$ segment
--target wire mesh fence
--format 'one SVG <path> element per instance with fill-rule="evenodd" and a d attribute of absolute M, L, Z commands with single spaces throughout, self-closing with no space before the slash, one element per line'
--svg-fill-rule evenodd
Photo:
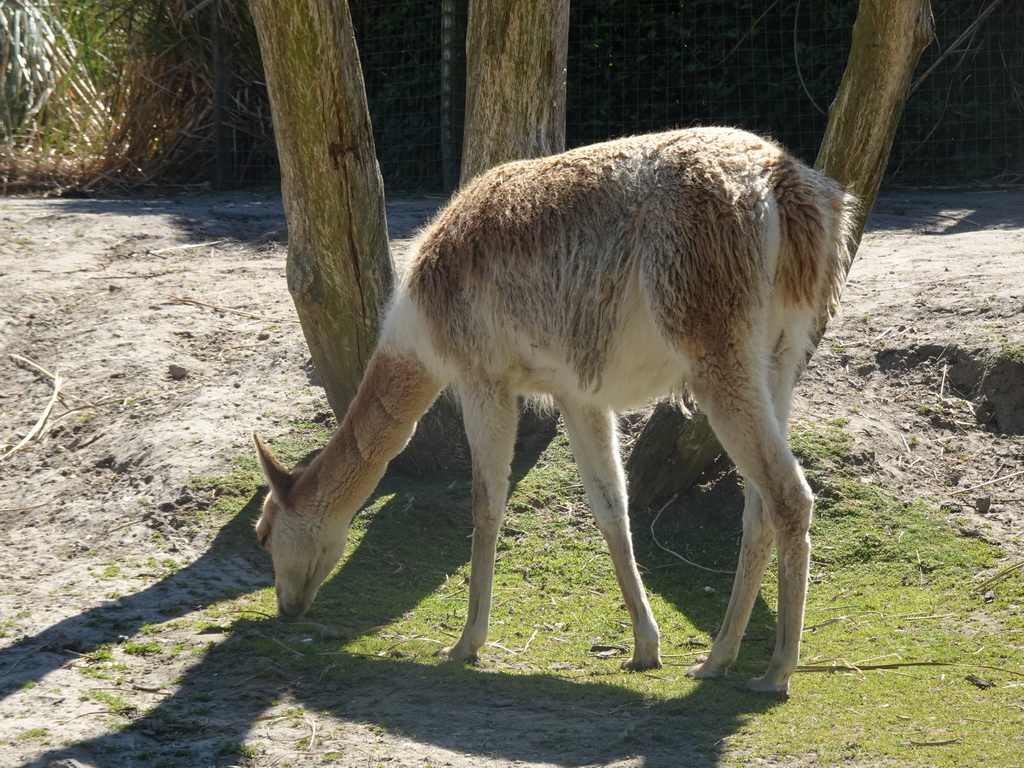
<path fill-rule="evenodd" d="M 813 162 L 827 119 L 827 111 L 845 68 L 857 5 L 856 0 L 825 4 L 803 0 L 768 0 L 723 4 L 714 0 L 634 0 L 573 0 L 570 6 L 570 38 L 567 89 L 567 144 L 572 147 L 626 134 L 705 124 L 734 125 L 775 137 L 798 156 Z M 1007 0 L 933 0 L 937 36 L 922 58 L 893 149 L 886 182 L 891 185 L 967 185 L 1016 184 L 1024 180 L 1024 4 Z M 368 98 L 385 185 L 392 192 L 449 192 L 455 184 L 450 159 L 457 156 L 461 140 L 460 93 L 464 90 L 463 39 L 465 3 L 448 0 L 430 5 L 409 0 L 389 3 L 352 0 L 353 16 L 364 65 Z"/>
<path fill-rule="evenodd" d="M 258 47 L 244 0 L 24 0 L 0 5 L 0 190 L 99 188 L 147 185 L 211 185 L 223 188 L 278 183 L 278 168 Z M 774 137 L 804 160 L 814 159 L 847 58 L 858 0 L 826 3 L 804 0 L 571 0 L 566 135 L 570 147 L 628 134 L 704 124 L 737 126 Z M 1024 4 L 1019 0 L 932 0 L 938 38 L 925 52 L 895 140 L 887 178 L 888 185 L 983 185 L 1024 183 Z M 465 34 L 468 0 L 350 0 L 379 158 L 387 192 L 445 194 L 457 185 L 462 142 L 465 83 Z M 7 33 L 37 18 L 57 31 L 48 37 L 64 46 L 40 72 L 54 75 L 33 92 L 16 77 L 30 60 L 24 34 Z M 37 90 L 50 100 L 37 105 L 30 99 Z"/>

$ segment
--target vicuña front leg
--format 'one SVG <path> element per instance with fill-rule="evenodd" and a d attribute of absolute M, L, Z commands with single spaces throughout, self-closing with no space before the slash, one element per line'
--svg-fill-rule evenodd
<path fill-rule="evenodd" d="M 628 520 L 625 478 L 619 457 L 614 416 L 611 411 L 560 403 L 570 444 L 596 521 L 609 547 L 618 583 L 632 622 L 634 637 L 634 655 L 622 664 L 623 668 L 634 671 L 660 668 L 659 629 L 650 607 L 634 556 Z"/>
<path fill-rule="evenodd" d="M 468 607 L 465 627 L 459 640 L 452 646 L 439 651 L 437 655 L 469 663 L 477 663 L 479 650 L 487 638 L 492 597 L 496 546 L 508 493 L 508 483 L 518 415 L 515 398 L 503 389 L 493 390 L 482 387 L 470 390 L 467 386 L 462 393 L 463 416 L 472 454 L 473 474 L 473 533 Z"/>

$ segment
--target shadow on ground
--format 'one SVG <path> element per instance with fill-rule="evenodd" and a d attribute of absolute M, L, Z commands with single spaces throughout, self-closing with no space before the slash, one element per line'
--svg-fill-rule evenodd
<path fill-rule="evenodd" d="M 750 718 L 779 704 L 783 699 L 740 693 L 737 680 L 704 682 L 675 699 L 654 700 L 600 680 L 622 674 L 608 662 L 594 660 L 593 682 L 572 682 L 544 673 L 520 674 L 418 662 L 414 659 L 337 654 L 323 659 L 295 658 L 270 645 L 266 654 L 254 653 L 260 642 L 282 644 L 274 635 L 293 639 L 302 622 L 282 625 L 276 618 L 244 616 L 224 629 L 226 640 L 210 648 L 184 675 L 175 693 L 127 725 L 96 738 L 56 748 L 27 766 L 39 768 L 67 759 L 98 766 L 117 764 L 190 766 L 212 754 L 223 765 L 246 761 L 243 744 L 253 729 L 283 702 L 329 716 L 343 729 L 365 723 L 395 737 L 472 756 L 570 766 L 638 759 L 643 766 L 711 766 L 718 763 L 727 740 Z M 408 481 L 391 477 L 379 489 L 392 495 L 368 524 L 364 537 L 341 569 L 324 587 L 309 621 L 335 620 L 333 631 L 356 637 L 397 619 L 444 585 L 444 578 L 469 560 L 469 509 L 464 478 L 455 482 L 453 512 L 442 521 L 421 521 L 406 492 Z M 194 563 L 142 591 L 68 619 L 0 653 L 0 695 L 5 696 L 69 661 L 69 652 L 85 654 L 138 633 L 145 624 L 165 622 L 251 591 L 257 585 L 238 579 L 227 585 L 224 575 L 262 573 L 262 587 L 271 579 L 269 565 L 255 549 L 251 528 L 258 511 L 260 493 L 221 529 L 208 551 Z M 651 516 L 639 515 L 636 535 L 649 589 L 677 605 L 701 630 L 711 632 L 721 618 L 731 576 L 697 571 L 654 546 L 647 528 Z M 696 509 L 685 517 L 673 510 L 660 524 L 659 535 L 676 542 L 687 535 L 703 543 L 695 555 L 717 561 L 736 557 L 739 495 L 734 482 L 725 481 L 688 500 Z M 388 605 L 367 605 L 359 581 L 388 574 L 380 556 L 399 550 L 397 530 L 432 568 L 420 571 L 411 589 L 399 590 Z M 767 664 L 771 644 L 748 642 L 737 665 L 755 671 Z M 544 446 L 537 446 L 517 463 L 515 482 L 533 465 Z M 665 654 L 688 641 L 665 626 Z M 767 607 L 760 602 L 751 626 L 771 622 Z M 673 674 L 680 674 L 688 661 L 678 659 Z"/>
<path fill-rule="evenodd" d="M 287 241 L 287 226 L 281 195 L 276 190 L 182 196 L 155 197 L 150 199 L 124 198 L 65 199 L 54 202 L 60 212 L 71 214 L 145 216 L 168 216 L 183 235 L 197 241 L 282 242 Z M 426 197 L 420 199 L 387 201 L 388 236 L 390 240 L 411 238 L 445 202 L 442 198 Z M 204 209 L 201 214 L 196 212 L 198 205 Z"/>

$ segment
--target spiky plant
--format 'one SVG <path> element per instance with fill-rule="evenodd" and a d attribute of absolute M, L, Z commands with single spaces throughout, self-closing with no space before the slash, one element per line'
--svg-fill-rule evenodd
<path fill-rule="evenodd" d="M 215 140 L 218 130 L 247 145 L 247 156 L 273 162 L 273 143 L 256 42 L 250 31 L 245 0 L 61 0 L 8 0 L 0 15 L 0 73 L 5 79 L 0 130 L 0 185 L 4 189 L 57 191 L 196 182 L 213 178 L 218 157 Z M 214 117 L 215 54 L 229 86 L 219 92 L 220 113 Z"/>
<path fill-rule="evenodd" d="M 26 175 L 63 176 L 68 155 L 76 156 L 76 167 L 89 155 L 109 118 L 107 106 L 101 98 L 87 68 L 83 67 L 83 49 L 72 37 L 48 0 L 9 0 L 0 7 L 0 73 L 4 87 L 0 96 L 0 174 L 5 188 L 20 181 Z"/>

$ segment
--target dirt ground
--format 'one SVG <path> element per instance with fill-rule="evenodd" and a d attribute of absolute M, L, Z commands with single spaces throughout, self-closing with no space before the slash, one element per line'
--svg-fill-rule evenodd
<path fill-rule="evenodd" d="M 358 681 L 296 717 L 286 716 L 299 688 L 316 682 L 286 680 L 258 659 L 251 660 L 251 674 L 230 681 L 191 673 L 201 655 L 189 653 L 119 656 L 130 671 L 116 687 L 84 671 L 96 646 L 145 639 L 144 628 L 269 583 L 271 568 L 247 531 L 194 522 L 209 500 L 190 489 L 190 479 L 226 471 L 233 457 L 249 450 L 254 428 L 272 439 L 287 433 L 287 421 L 326 412 L 284 282 L 285 224 L 279 198 L 266 193 L 132 200 L 0 199 L 0 651 L 0 764 L 12 766 L 112 766 L 152 764 L 144 758 L 177 737 L 141 715 L 159 702 L 189 697 L 206 702 L 206 722 L 179 747 L 180 765 L 321 765 L 332 752 L 349 756 L 334 764 L 357 766 L 670 766 L 714 764 L 691 749 L 685 732 L 650 746 L 629 739 L 631 713 L 557 712 L 554 704 L 518 712 L 474 689 L 425 694 L 416 679 L 385 692 L 361 690 Z M 907 497 L 933 497 L 967 521 L 965 533 L 997 540 L 1018 560 L 1024 547 L 1024 364 L 998 356 L 1006 344 L 1024 345 L 1024 192 L 893 194 L 880 198 L 845 294 L 843 307 L 799 387 L 796 417 L 823 421 L 843 417 L 879 482 Z M 394 239 L 408 238 L 439 201 L 391 203 L 388 217 Z M 159 634 L 159 642 L 187 650 L 215 647 L 225 636 L 182 627 Z M 359 703 L 367 697 L 387 700 L 369 717 Z M 96 696 L 109 685 L 122 710 Z M 552 722 L 574 734 L 570 740 L 553 738 Z M 35 438 L 21 445 L 43 414 L 47 416 Z"/>

